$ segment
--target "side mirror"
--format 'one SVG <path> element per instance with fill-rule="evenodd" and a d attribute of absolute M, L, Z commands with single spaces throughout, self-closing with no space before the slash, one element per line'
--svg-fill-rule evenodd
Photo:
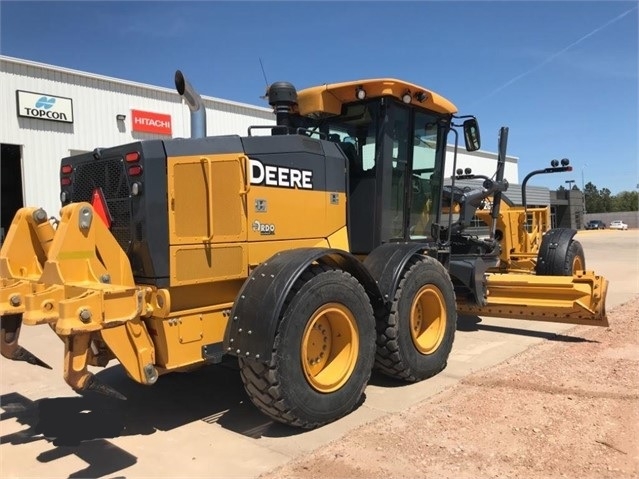
<path fill-rule="evenodd" d="M 475 151 L 479 150 L 481 145 L 479 128 L 477 120 L 475 118 L 471 118 L 464 121 L 463 124 L 464 135 L 466 150 L 469 151 Z"/>

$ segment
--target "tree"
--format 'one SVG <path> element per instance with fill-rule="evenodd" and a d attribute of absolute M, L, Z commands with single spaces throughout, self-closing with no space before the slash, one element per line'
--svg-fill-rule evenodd
<path fill-rule="evenodd" d="M 600 191 L 600 195 L 602 203 L 603 211 L 604 212 L 609 212 L 613 211 L 612 209 L 612 205 L 611 192 L 610 190 L 606 188 L 602 188 Z"/>
<path fill-rule="evenodd" d="M 632 192 L 628 191 L 623 191 L 618 194 L 612 197 L 612 203 L 613 211 L 619 212 L 630 211 L 639 211 L 639 193 L 635 191 Z"/>
<path fill-rule="evenodd" d="M 602 204 L 598 189 L 592 182 L 588 182 L 584 188 L 585 203 L 586 211 L 589 213 L 598 213 L 603 211 Z"/>
<path fill-rule="evenodd" d="M 598 189 L 593 183 L 589 182 L 584 187 L 584 192 L 586 207 L 586 212 L 591 213 L 616 212 L 635 211 L 639 211 L 639 193 L 635 191 L 623 191 L 616 195 L 612 195 L 610 190 L 607 188 Z"/>

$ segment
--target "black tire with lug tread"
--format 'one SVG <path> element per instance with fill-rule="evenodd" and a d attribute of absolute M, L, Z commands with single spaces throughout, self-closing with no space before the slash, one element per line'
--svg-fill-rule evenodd
<path fill-rule="evenodd" d="M 575 272 L 586 269 L 585 257 L 583 248 L 579 241 L 571 240 L 567 250 L 563 267 L 563 271 L 561 275 L 572 276 Z"/>
<path fill-rule="evenodd" d="M 431 257 L 418 257 L 409 261 L 395 294 L 390 313 L 386 318 L 377 319 L 377 334 L 376 369 L 388 376 L 411 382 L 422 380 L 435 375 L 445 368 L 452 347 L 457 324 L 457 315 L 454 289 L 447 271 L 437 260 Z"/>
<path fill-rule="evenodd" d="M 304 272 L 286 299 L 274 342 L 272 356 L 268 363 L 239 357 L 241 375 L 246 391 L 255 406 L 272 419 L 293 426 L 311 429 L 333 421 L 352 411 L 361 401 L 364 390 L 369 380 L 374 360 L 375 336 L 375 319 L 370 301 L 361 284 L 347 272 L 317 265 Z"/>

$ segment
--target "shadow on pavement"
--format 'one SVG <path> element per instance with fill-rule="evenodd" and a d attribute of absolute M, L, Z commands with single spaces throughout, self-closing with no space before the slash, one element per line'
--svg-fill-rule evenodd
<path fill-rule="evenodd" d="M 0 404 L 3 410 L 0 416 L 0 421 L 15 417 L 20 424 L 27 425 L 28 429 L 0 437 L 0 443 L 17 445 L 43 440 L 49 441 L 55 447 L 39 454 L 37 460 L 43 463 L 48 463 L 67 456 L 74 455 L 89 465 L 69 475 L 69 478 L 101 477 L 112 474 L 135 464 L 138 460 L 135 456 L 100 437 L 114 437 L 116 433 L 117 423 L 112 423 L 112 413 L 103 414 L 99 411 L 91 411 L 84 408 L 89 404 L 83 404 L 83 398 L 61 398 L 32 401 L 18 393 L 10 393 L 0 396 Z"/>
<path fill-rule="evenodd" d="M 523 329 L 514 327 L 497 326 L 493 325 L 481 324 L 482 320 L 480 317 L 472 315 L 458 315 L 457 330 L 465 332 L 486 331 L 532 337 L 541 338 L 553 341 L 581 343 L 579 342 L 596 343 L 599 342 L 576 336 L 571 336 L 550 332 Z"/>
<path fill-rule="evenodd" d="M 475 315 L 459 315 L 457 323 L 457 331 L 468 332 L 485 331 L 546 339 L 550 341 L 557 341 L 569 343 L 599 343 L 599 341 L 586 339 L 582 337 L 565 335 L 551 332 L 540 331 L 523 329 L 519 328 L 481 324 L 482 318 Z M 390 377 L 375 371 L 374 371 L 369 382 L 369 384 L 381 387 L 397 388 L 411 385 L 413 383 Z"/>
<path fill-rule="evenodd" d="M 14 392 L 0 396 L 1 420 L 14 418 L 28 429 L 0 437 L 0 442 L 18 445 L 43 440 L 48 441 L 55 447 L 38 455 L 39 462 L 47 463 L 66 456 L 75 455 L 87 463 L 87 467 L 72 474 L 68 477 L 100 477 L 113 474 L 136 463 L 138 458 L 106 440 L 123 436 L 151 435 L 157 431 L 168 431 L 196 421 L 203 421 L 251 438 L 270 437 L 285 437 L 300 434 L 305 431 L 272 421 L 254 407 L 245 392 L 236 362 L 231 360 L 220 365 L 210 366 L 187 373 L 175 373 L 160 377 L 154 386 L 141 386 L 127 377 L 121 366 L 115 365 L 99 372 L 98 378 L 126 396 L 127 400 L 123 401 L 94 394 L 67 397 L 45 398 L 34 401 Z M 543 338 L 553 341 L 574 342 L 593 342 L 587 339 L 560 334 L 481 324 L 481 318 L 474 316 L 459 316 L 457 330 L 462 331 L 476 331 L 481 330 Z M 402 387 L 410 384 L 373 372 L 370 384 L 386 387 Z"/>
<path fill-rule="evenodd" d="M 186 374 L 175 373 L 160 377 L 154 386 L 142 386 L 129 379 L 119 364 L 97 373 L 100 380 L 110 385 L 128 398 L 124 401 L 94 394 L 68 397 L 45 398 L 34 401 L 16 392 L 0 395 L 1 420 L 14 418 L 28 429 L 0 437 L 0 443 L 19 445 L 41 440 L 48 441 L 56 447 L 39 455 L 38 460 L 44 463 L 73 454 L 90 464 L 87 468 L 73 473 L 68 477 L 100 477 L 117 472 L 136 463 L 138 458 L 105 440 L 123 436 L 149 435 L 159 431 L 167 431 L 200 420 L 252 438 L 267 437 L 282 437 L 300 434 L 303 430 L 271 421 L 254 407 L 244 390 L 236 363 L 206 367 Z"/>

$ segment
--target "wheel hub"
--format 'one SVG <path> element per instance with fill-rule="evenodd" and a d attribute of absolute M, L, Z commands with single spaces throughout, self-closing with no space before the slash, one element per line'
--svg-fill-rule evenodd
<path fill-rule="evenodd" d="M 301 358 L 303 372 L 309 384 L 316 390 L 323 393 L 330 393 L 342 387 L 349 379 L 357 362 L 359 343 L 357 326 L 354 317 L 348 308 L 343 305 L 335 303 L 330 303 L 319 308 L 312 316 L 308 322 L 302 337 Z"/>
<path fill-rule="evenodd" d="M 442 293 L 435 285 L 426 285 L 419 290 L 414 299 L 412 304 L 410 318 L 410 330 L 412 340 L 417 350 L 423 354 L 430 354 L 437 350 L 443 339 L 446 326 L 446 309 Z"/>

